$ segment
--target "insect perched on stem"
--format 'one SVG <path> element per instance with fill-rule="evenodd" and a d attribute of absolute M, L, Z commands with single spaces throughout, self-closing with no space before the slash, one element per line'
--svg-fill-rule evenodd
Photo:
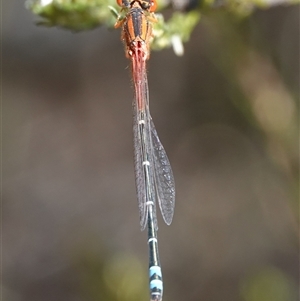
<path fill-rule="evenodd" d="M 125 12 L 124 17 L 118 17 L 115 28 L 122 27 L 122 33 L 121 37 L 125 45 L 125 49 L 126 57 L 130 59 L 132 63 L 132 72 L 135 94 L 135 98 L 133 104 L 134 156 L 136 186 L 140 215 L 140 224 L 143 231 L 148 224 L 149 266 L 149 276 L 151 301 L 162 301 L 163 289 L 162 275 L 159 257 L 157 235 L 156 200 L 158 202 L 164 221 L 170 226 L 173 217 L 175 202 L 175 186 L 173 174 L 167 155 L 160 141 L 150 114 L 149 105 L 149 97 L 148 84 L 146 70 L 146 62 L 149 58 L 150 54 L 150 43 L 153 36 L 152 23 L 156 22 L 156 18 L 154 12 L 157 6 L 155 0 L 117 0 L 117 3 L 122 7 L 121 12 Z"/>

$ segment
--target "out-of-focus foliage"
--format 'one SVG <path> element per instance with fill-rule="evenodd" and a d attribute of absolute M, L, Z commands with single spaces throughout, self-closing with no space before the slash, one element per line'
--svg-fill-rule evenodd
<path fill-rule="evenodd" d="M 295 168 L 298 161 L 298 138 L 299 130 L 297 121 L 298 119 L 298 105 L 295 100 L 298 92 L 296 87 L 288 87 L 282 78 L 271 59 L 249 45 L 249 42 L 245 40 L 243 28 L 239 28 L 238 23 L 228 23 L 228 17 L 220 14 L 216 22 L 210 22 L 210 31 L 212 39 L 215 43 L 213 49 L 217 52 L 209 52 L 212 61 L 216 66 L 228 80 L 231 84 L 232 94 L 240 93 L 244 96 L 240 98 L 233 97 L 234 104 L 242 111 L 244 115 L 250 122 L 264 133 L 266 146 L 272 160 L 279 166 L 287 172 L 291 179 L 296 179 L 298 172 Z M 222 55 L 217 55 L 218 48 L 227 43 L 227 48 L 222 47 Z M 298 184 L 291 180 L 290 184 L 295 186 L 295 193 L 298 193 Z"/>
<path fill-rule="evenodd" d="M 74 271 L 77 271 L 79 279 L 81 285 L 78 290 L 78 293 L 82 296 L 84 300 L 98 300 L 121 301 L 138 301 L 147 300 L 148 288 L 148 279 L 143 267 L 137 259 L 128 254 L 122 253 L 111 255 L 110 254 L 89 249 L 85 250 L 80 253 L 78 249 L 75 256 L 73 256 L 73 267 Z"/>
<path fill-rule="evenodd" d="M 175 12 L 169 20 L 165 23 L 163 16 L 160 14 L 157 15 L 158 22 L 154 24 L 154 37 L 152 45 L 152 49 L 158 50 L 163 49 L 167 47 L 173 46 L 174 52 L 178 55 L 182 55 L 183 51 L 182 42 L 187 42 L 189 39 L 193 29 L 197 24 L 200 19 L 200 14 L 194 11 L 192 11 L 187 13 Z"/>
<path fill-rule="evenodd" d="M 241 294 L 244 301 L 280 301 L 297 300 L 297 284 L 289 276 L 285 274 L 280 270 L 273 267 L 267 267 L 257 272 L 245 279 L 241 287 Z"/>
<path fill-rule="evenodd" d="M 101 25 L 105 25 L 109 27 L 112 27 L 114 23 L 114 19 L 109 7 L 116 4 L 114 0 L 78 0 L 74 1 L 70 0 L 30 0 L 26 2 L 26 6 L 35 14 L 43 18 L 44 19 L 37 24 L 51 27 L 55 26 L 76 31 L 86 30 L 94 28 Z"/>

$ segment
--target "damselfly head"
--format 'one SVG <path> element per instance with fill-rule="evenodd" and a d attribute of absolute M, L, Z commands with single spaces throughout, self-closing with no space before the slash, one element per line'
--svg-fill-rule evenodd
<path fill-rule="evenodd" d="M 124 8 L 128 8 L 128 9 L 135 6 L 138 6 L 144 10 L 151 12 L 154 12 L 157 8 L 157 4 L 156 0 L 132 0 L 134 1 L 126 0 L 117 0 L 117 4 L 120 6 Z"/>
<path fill-rule="evenodd" d="M 124 8 L 130 8 L 131 4 L 131 1 L 127 0 L 118 0 L 116 1 L 118 5 Z"/>
<path fill-rule="evenodd" d="M 139 0 L 141 1 L 137 1 L 139 2 L 141 7 L 145 10 L 152 12 L 156 12 L 155 11 L 157 8 L 157 4 L 156 0 Z"/>

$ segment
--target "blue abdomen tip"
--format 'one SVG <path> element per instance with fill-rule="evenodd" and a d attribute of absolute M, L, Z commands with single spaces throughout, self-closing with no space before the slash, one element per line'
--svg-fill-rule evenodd
<path fill-rule="evenodd" d="M 162 276 L 161 268 L 158 266 L 153 266 L 149 268 L 149 276 L 150 278 L 155 275 L 155 274 L 161 278 Z"/>
<path fill-rule="evenodd" d="M 155 279 L 153 280 L 151 280 L 150 283 L 150 288 L 151 290 L 156 289 L 157 289 L 161 291 L 163 290 L 163 285 L 161 280 Z"/>

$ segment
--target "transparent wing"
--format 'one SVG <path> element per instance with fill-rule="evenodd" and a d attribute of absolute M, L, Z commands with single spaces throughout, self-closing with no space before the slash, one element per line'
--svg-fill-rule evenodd
<path fill-rule="evenodd" d="M 159 206 L 164 220 L 167 225 L 171 224 L 173 217 L 175 205 L 175 185 L 174 178 L 171 166 L 168 158 L 163 146 L 160 141 L 152 119 L 150 121 L 151 134 L 153 147 L 153 152 L 155 176 L 155 183 L 158 200 Z"/>
<path fill-rule="evenodd" d="M 136 60 L 133 65 L 135 69 L 134 83 L 135 87 L 135 99 L 133 103 L 133 122 L 134 144 L 134 155 L 135 177 L 136 186 L 138 203 L 140 215 L 140 222 L 141 230 L 144 230 L 147 224 L 148 218 L 148 210 L 147 201 L 153 201 L 153 219 L 155 228 L 158 229 L 157 225 L 155 197 L 156 196 L 155 185 L 155 180 L 153 150 L 151 135 L 151 119 L 149 111 L 149 104 L 148 85 L 144 62 Z M 145 167 L 142 162 L 149 162 L 149 166 Z"/>
<path fill-rule="evenodd" d="M 136 100 L 133 103 L 133 118 L 134 152 L 134 158 L 135 180 L 136 188 L 138 204 L 139 209 L 140 221 L 141 230 L 145 229 L 147 222 L 147 215 L 146 196 L 146 192 L 145 177 L 143 168 L 142 163 L 143 159 L 142 158 L 142 153 L 141 138 L 139 132 L 138 114 L 137 109 Z"/>

